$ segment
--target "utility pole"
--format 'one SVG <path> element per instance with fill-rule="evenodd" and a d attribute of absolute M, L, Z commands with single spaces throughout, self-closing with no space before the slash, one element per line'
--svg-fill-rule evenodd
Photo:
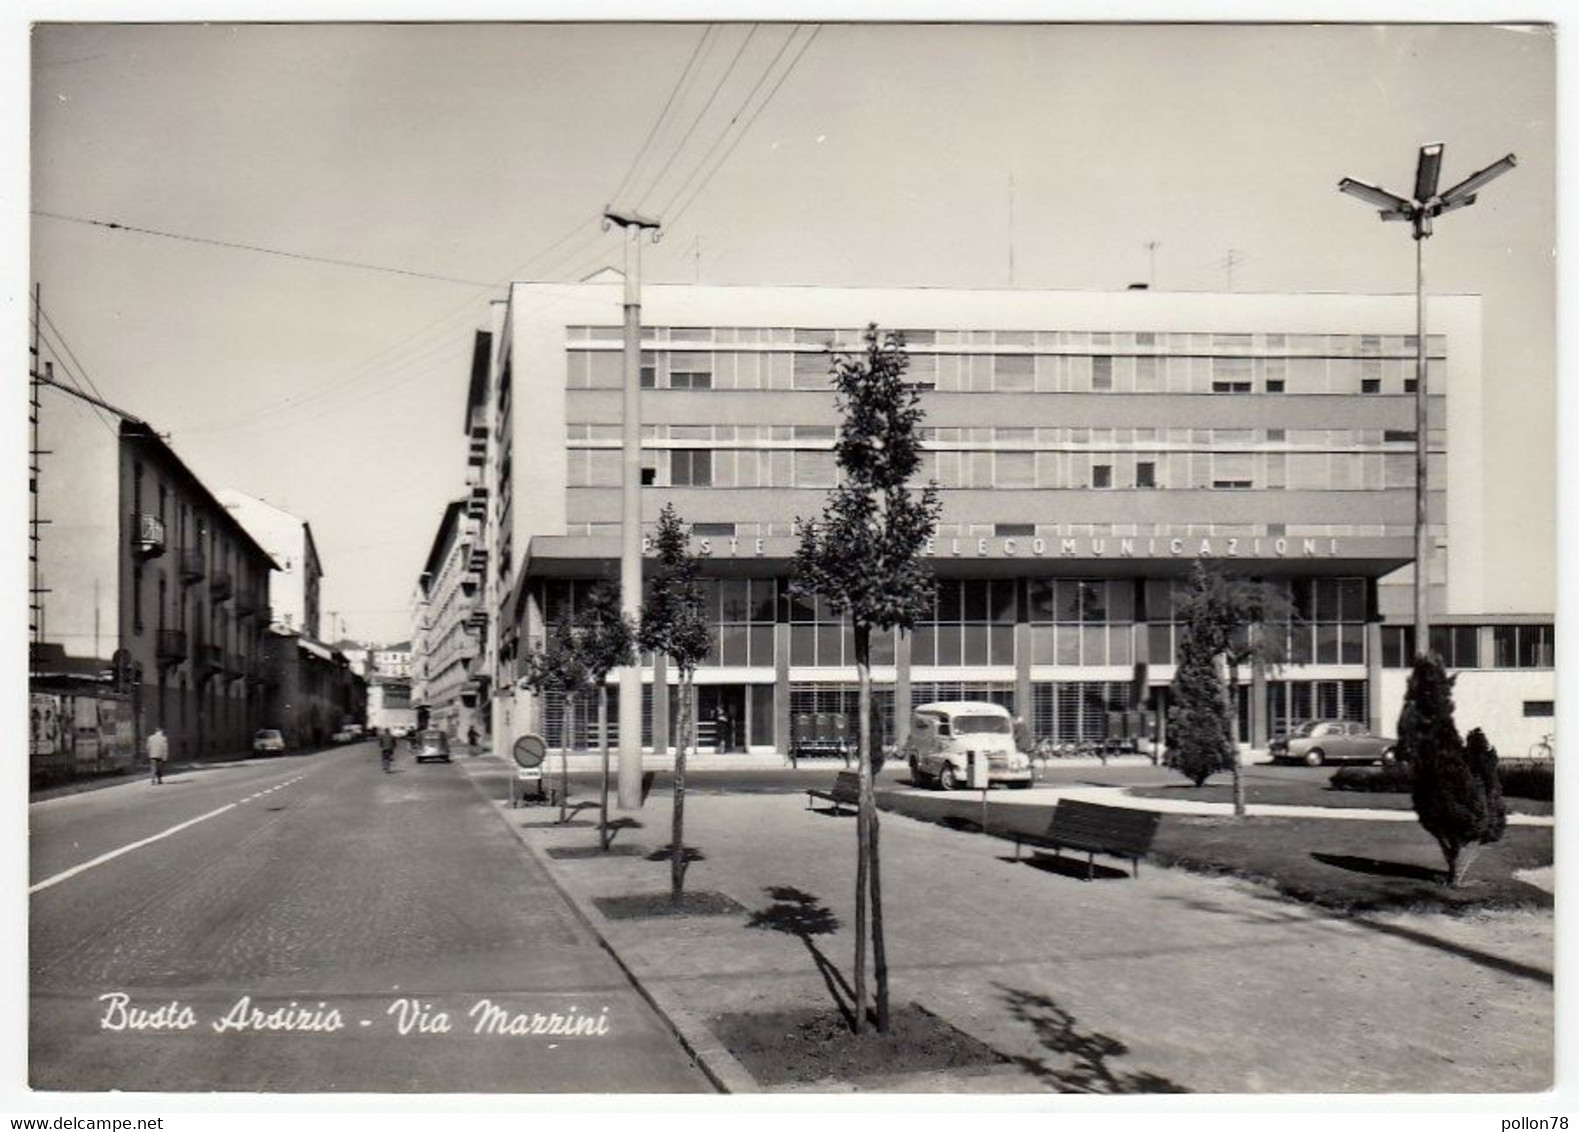
<path fill-rule="evenodd" d="M 41 473 L 41 459 L 46 453 L 41 449 L 39 431 L 41 405 L 39 395 L 42 378 L 39 359 L 41 314 L 41 284 L 35 284 L 33 332 L 30 348 L 30 478 L 31 510 L 29 541 L 30 581 L 29 606 L 31 635 L 34 643 L 42 643 L 44 631 L 44 589 L 41 582 L 40 565 L 41 543 L 40 530 L 44 522 L 39 515 L 39 480 Z"/>
<path fill-rule="evenodd" d="M 640 618 L 642 575 L 641 542 L 641 435 L 640 386 L 641 336 L 640 254 L 642 233 L 650 229 L 655 243 L 659 235 L 660 222 L 631 211 L 617 212 L 610 207 L 604 211 L 604 226 L 619 225 L 627 235 L 623 303 L 624 323 L 623 346 L 624 352 L 622 442 L 620 591 L 622 613 L 634 621 Z M 622 810 L 638 809 L 641 804 L 641 669 L 639 663 L 619 669 L 619 747 L 617 805 Z M 665 689 L 654 688 L 654 697 L 667 693 Z"/>

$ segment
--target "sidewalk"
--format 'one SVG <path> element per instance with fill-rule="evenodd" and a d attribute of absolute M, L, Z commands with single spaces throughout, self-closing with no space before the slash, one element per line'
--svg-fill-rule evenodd
<path fill-rule="evenodd" d="M 1091 883 L 1010 858 L 1001 842 L 884 812 L 881 829 L 887 939 L 894 1005 L 914 1002 L 1013 1059 L 1001 1071 L 825 1083 L 825 1088 L 899 1091 L 1497 1092 L 1545 1089 L 1552 1076 L 1552 920 L 1549 914 L 1502 914 L 1450 920 L 1433 916 L 1336 917 L 1231 881 L 1164 869 Z M 584 853 L 596 844 L 596 829 L 555 827 L 546 808 L 497 811 L 719 1080 L 734 1091 L 751 1087 L 750 1077 L 710 1036 L 718 1015 L 833 1004 L 816 954 L 849 978 L 852 945 L 855 818 L 806 809 L 803 794 L 738 794 L 687 798 L 687 842 L 702 855 L 688 870 L 687 890 L 722 892 L 744 909 L 731 915 L 609 920 L 592 904 L 596 897 L 667 891 L 668 861 L 645 858 L 668 842 L 670 798 L 655 794 L 619 835 L 620 855 L 555 857 L 553 849 Z M 770 888 L 828 911 L 827 931 L 805 937 L 750 927 L 750 915 L 776 903 Z M 503 770 L 495 759 L 463 762 L 473 774 Z"/>

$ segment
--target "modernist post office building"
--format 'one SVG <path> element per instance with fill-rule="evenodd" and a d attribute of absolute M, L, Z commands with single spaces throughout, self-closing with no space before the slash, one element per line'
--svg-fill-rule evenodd
<path fill-rule="evenodd" d="M 944 513 L 929 552 L 939 580 L 936 610 L 909 635 L 886 634 L 874 643 L 877 693 L 892 739 L 900 737 L 910 706 L 933 699 L 990 698 L 1012 706 L 1040 737 L 1097 738 L 1140 686 L 1155 711 L 1175 663 L 1174 594 L 1199 556 L 1286 587 L 1300 618 L 1286 666 L 1245 674 L 1239 712 L 1255 744 L 1290 720 L 1335 716 L 1392 728 L 1382 713 L 1383 626 L 1410 617 L 1414 493 L 1414 299 L 1409 295 L 1119 293 L 650 285 L 643 290 L 642 515 L 649 528 L 666 501 L 693 527 L 693 547 L 704 559 L 715 648 L 697 678 L 703 747 L 785 751 L 795 714 L 854 708 L 852 634 L 824 605 L 789 592 L 795 518 L 816 516 L 836 478 L 829 345 L 858 350 L 867 323 L 905 332 L 912 378 L 925 392 L 925 475 L 940 484 Z M 488 373 L 472 380 L 473 490 L 488 500 L 474 537 L 486 544 L 497 732 L 560 731 L 558 716 L 513 687 L 520 655 L 548 624 L 572 611 L 596 577 L 618 578 L 622 348 L 620 279 L 612 272 L 580 284 L 516 283 L 494 312 Z M 1481 354 L 1479 298 L 1460 295 L 1429 300 L 1431 607 L 1443 614 L 1471 614 L 1481 607 L 1479 436 Z M 672 733 L 673 695 L 652 697 L 651 685 L 675 679 L 647 658 L 642 743 Z"/>

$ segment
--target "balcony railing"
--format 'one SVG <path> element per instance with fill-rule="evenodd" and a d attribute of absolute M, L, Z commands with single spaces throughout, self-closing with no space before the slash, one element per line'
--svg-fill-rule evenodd
<path fill-rule="evenodd" d="M 161 629 L 157 631 L 156 658 L 159 663 L 168 665 L 183 662 L 187 656 L 187 643 L 185 631 Z"/>
<path fill-rule="evenodd" d="M 194 548 L 183 548 L 180 553 L 180 568 L 181 580 L 186 584 L 193 584 L 202 579 L 206 572 L 205 559 L 202 550 Z"/>
<path fill-rule="evenodd" d="M 136 516 L 136 533 L 134 543 L 135 552 L 146 560 L 162 556 L 166 548 L 166 536 L 164 521 L 156 515 L 143 514 Z"/>
<path fill-rule="evenodd" d="M 486 571 L 488 557 L 486 549 L 480 546 L 475 546 L 471 548 L 468 560 L 468 569 L 480 574 Z"/>
<path fill-rule="evenodd" d="M 195 650 L 194 663 L 198 670 L 212 673 L 220 670 L 223 665 L 223 650 L 217 644 L 205 643 L 197 646 Z"/>
<path fill-rule="evenodd" d="M 465 595 L 470 596 L 474 594 L 478 587 L 480 579 L 478 574 L 473 572 L 468 572 L 462 574 L 459 580 L 460 587 Z"/>
<path fill-rule="evenodd" d="M 482 486 L 473 486 L 467 500 L 467 514 L 474 518 L 484 518 L 486 514 L 488 494 L 487 488 Z"/>
<path fill-rule="evenodd" d="M 262 601 L 261 597 L 255 592 L 243 588 L 235 597 L 235 611 L 238 618 L 248 618 L 257 613 Z"/>
<path fill-rule="evenodd" d="M 209 578 L 209 592 L 212 602 L 219 603 L 229 600 L 234 595 L 234 579 L 229 573 L 215 571 Z"/>
<path fill-rule="evenodd" d="M 486 461 L 487 443 L 485 438 L 479 440 L 474 437 L 469 443 L 467 463 L 472 467 L 481 467 L 485 465 Z"/>

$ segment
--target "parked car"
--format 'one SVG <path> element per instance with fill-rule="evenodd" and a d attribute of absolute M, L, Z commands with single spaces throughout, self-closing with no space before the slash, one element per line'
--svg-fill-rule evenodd
<path fill-rule="evenodd" d="M 945 791 L 969 784 L 969 762 L 972 755 L 987 761 L 989 784 L 1025 788 L 1031 786 L 1032 774 L 1029 757 L 1016 746 L 1012 719 L 1006 708 L 991 702 L 953 701 L 923 704 L 916 708 L 903 752 L 915 783 L 929 783 Z"/>
<path fill-rule="evenodd" d="M 1395 756 L 1396 739 L 1374 735 L 1362 723 L 1334 720 L 1315 720 L 1300 724 L 1287 734 L 1274 737 L 1269 743 L 1269 752 L 1274 762 L 1299 762 L 1311 767 L 1337 762 L 1368 762 L 1382 764 L 1391 762 Z"/>
<path fill-rule="evenodd" d="M 414 760 L 419 763 L 430 760 L 450 762 L 449 738 L 446 732 L 435 729 L 426 729 L 415 736 L 415 744 Z"/>
<path fill-rule="evenodd" d="M 345 726 L 334 732 L 331 737 L 332 742 L 339 744 L 356 742 L 360 737 L 360 728 L 353 726 Z"/>
<path fill-rule="evenodd" d="M 286 748 L 282 733 L 276 729 L 260 729 L 255 734 L 252 741 L 252 749 L 254 753 L 277 752 L 283 752 Z"/>

